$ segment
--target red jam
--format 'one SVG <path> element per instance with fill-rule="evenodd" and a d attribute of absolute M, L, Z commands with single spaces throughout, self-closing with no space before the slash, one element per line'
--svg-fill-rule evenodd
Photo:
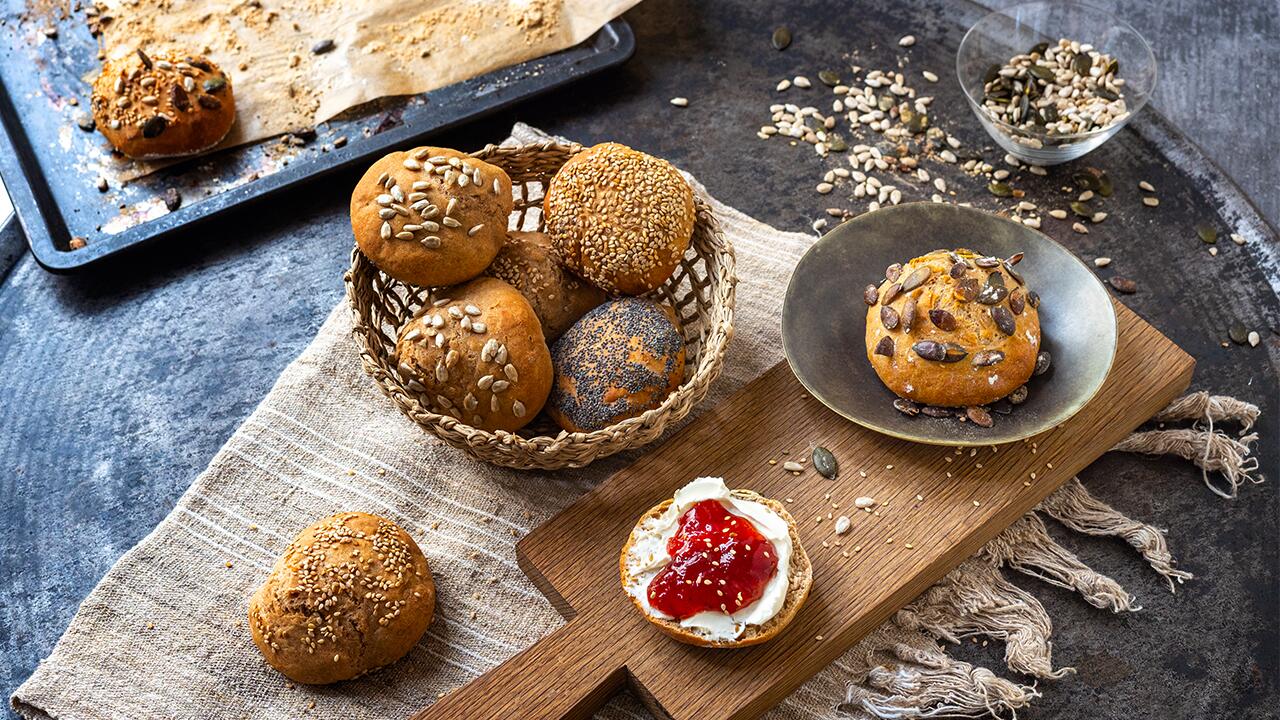
<path fill-rule="evenodd" d="M 750 605 L 760 597 L 778 567 L 774 545 L 760 534 L 748 519 L 731 513 L 718 500 L 699 501 L 681 516 L 677 532 L 669 539 L 667 550 L 672 559 L 668 565 L 653 578 L 648 589 L 648 599 L 652 607 L 674 618 L 684 619 L 704 611 L 732 613 Z"/>

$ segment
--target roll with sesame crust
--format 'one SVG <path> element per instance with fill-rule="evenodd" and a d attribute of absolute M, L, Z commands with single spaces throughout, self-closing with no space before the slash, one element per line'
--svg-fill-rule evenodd
<path fill-rule="evenodd" d="M 93 84 L 91 106 L 96 126 L 116 149 L 134 159 L 148 159 L 197 154 L 213 148 L 226 136 L 234 122 L 236 111 L 230 78 L 206 57 L 173 51 L 157 52 L 153 55 L 138 50 L 106 62 Z"/>
<path fill-rule="evenodd" d="M 553 342 L 586 313 L 603 303 L 606 298 L 605 293 L 570 272 L 544 233 L 512 231 L 508 235 L 507 241 L 485 274 L 504 280 L 518 290 L 529 302 L 541 322 L 547 341 Z"/>
<path fill-rule="evenodd" d="M 514 207 L 511 180 L 501 168 L 452 149 L 422 146 L 405 152 L 393 152 L 373 163 L 353 189 L 349 214 L 357 247 L 382 271 L 400 281 L 424 288 L 458 284 L 479 276 L 492 261 L 507 238 L 508 217 Z"/>
<path fill-rule="evenodd" d="M 688 249 L 695 221 L 693 190 L 671 163 L 616 143 L 603 143 L 576 154 L 553 177 L 543 203 L 547 233 L 571 270 L 607 292 L 634 295 L 647 293 L 662 285 L 671 275 Z"/>
<path fill-rule="evenodd" d="M 586 314 L 557 341 L 551 352 L 556 377 L 548 404 L 548 413 L 564 429 L 573 432 L 589 432 L 601 429 L 659 406 L 681 384 L 686 358 L 684 341 L 672 310 L 667 306 L 642 298 L 620 298 L 606 303 Z"/>
<path fill-rule="evenodd" d="M 428 563 L 414 540 L 393 521 L 361 512 L 344 512 L 322 519 L 302 531 L 280 556 L 265 584 L 251 598 L 247 615 L 253 640 L 271 666 L 294 681 L 307 684 L 326 684 L 354 678 L 400 659 L 417 643 L 434 617 L 435 588 Z"/>

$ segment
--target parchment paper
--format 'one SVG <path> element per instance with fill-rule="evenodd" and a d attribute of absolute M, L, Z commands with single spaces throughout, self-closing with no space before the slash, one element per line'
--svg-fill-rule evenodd
<path fill-rule="evenodd" d="M 97 7 L 113 20 L 103 25 L 103 43 L 109 58 L 129 53 L 137 49 L 181 48 L 207 55 L 231 76 L 237 107 L 237 123 L 221 147 L 228 147 L 315 125 L 355 106 L 381 97 L 421 93 L 575 45 L 640 0 L 321 0 L 242 0 L 230 4 L 213 0 L 102 0 Z M 324 40 L 332 40 L 333 49 L 317 54 L 312 48 Z"/>

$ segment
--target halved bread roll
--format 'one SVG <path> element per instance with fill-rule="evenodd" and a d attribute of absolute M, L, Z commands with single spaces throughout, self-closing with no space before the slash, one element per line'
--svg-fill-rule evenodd
<path fill-rule="evenodd" d="M 668 512 L 675 500 L 668 499 L 647 511 L 638 521 L 621 552 L 620 569 L 622 587 L 638 610 L 662 632 L 679 641 L 697 646 L 727 648 L 744 647 L 766 642 L 782 631 L 794 618 L 808 597 L 813 581 L 811 563 L 802 546 L 795 522 L 781 503 L 744 488 L 728 491 L 732 499 L 761 505 L 785 521 L 790 542 L 790 556 L 787 565 L 785 598 L 777 612 L 760 624 L 745 624 L 735 638 L 718 637 L 702 628 L 686 626 L 678 619 L 659 616 L 635 594 L 636 591 L 647 592 L 648 582 L 641 579 L 636 560 L 636 546 L 644 535 L 652 534 L 654 525 Z"/>

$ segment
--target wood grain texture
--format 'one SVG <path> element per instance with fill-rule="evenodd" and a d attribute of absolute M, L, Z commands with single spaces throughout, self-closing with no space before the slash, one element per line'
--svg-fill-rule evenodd
<path fill-rule="evenodd" d="M 517 545 L 522 568 L 570 621 L 565 626 L 420 714 L 417 719 L 586 718 L 626 677 L 655 714 L 683 720 L 756 718 L 841 654 L 1179 394 L 1190 380 L 1195 361 L 1157 331 L 1117 302 L 1121 338 L 1114 367 L 1099 394 L 1073 419 L 1029 441 L 969 450 L 914 444 L 876 434 L 839 417 L 808 396 L 783 362 L 527 536 Z M 675 643 L 646 623 L 619 587 L 618 554 L 639 515 L 689 481 L 701 475 L 722 475 L 730 487 L 746 487 L 778 499 L 786 498 L 814 567 L 812 596 L 791 625 L 769 644 L 738 650 L 704 649 Z M 780 469 L 782 458 L 807 459 L 813 443 L 827 447 L 842 461 L 840 477 L 830 481 L 809 470 L 797 477 Z M 875 514 L 854 510 L 853 499 L 869 494 L 882 505 Z M 832 517 L 849 514 L 853 528 L 843 536 L 833 535 Z"/>

